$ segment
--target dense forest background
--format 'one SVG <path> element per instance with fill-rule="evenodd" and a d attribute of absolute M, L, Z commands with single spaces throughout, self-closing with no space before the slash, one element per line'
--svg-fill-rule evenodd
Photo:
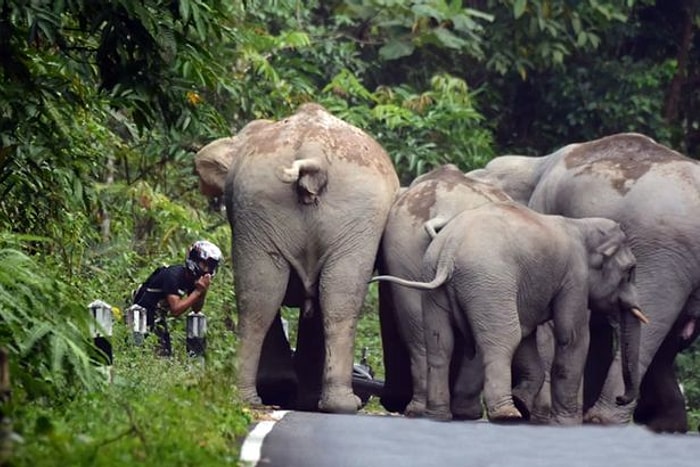
<path fill-rule="evenodd" d="M 230 233 L 219 211 L 199 194 L 192 164 L 195 151 L 214 138 L 233 134 L 253 118 L 283 118 L 303 102 L 314 101 L 373 135 L 392 156 L 403 183 L 441 163 L 453 162 L 466 171 L 480 166 L 499 153 L 544 155 L 566 144 L 624 131 L 639 131 L 693 158 L 700 155 L 700 2 L 693 0 L 337 0 L 313 1 L 279 0 L 0 0 L 0 343 L 9 351 L 13 396 L 4 398 L 3 413 L 15 420 L 9 437 L 18 464 L 69 458 L 73 465 L 110 465 L 111 454 L 126 462 L 173 458 L 169 443 L 194 442 L 179 431 L 199 433 L 196 451 L 179 452 L 179 461 L 197 462 L 229 456 L 251 415 L 236 402 L 230 378 L 236 341 L 227 330 L 235 319 L 230 264 L 225 264 L 212 289 L 208 305 L 213 336 L 207 368 L 192 369 L 187 362 L 163 363 L 123 347 L 121 377 L 108 387 L 95 368 L 88 338 L 86 304 L 98 297 L 114 305 L 117 315 L 131 289 L 158 264 L 181 261 L 188 243 L 206 237 L 230 251 Z M 691 410 L 700 411 L 700 382 L 691 377 L 700 365 L 696 343 L 678 362 Z M 360 334 L 364 340 L 376 335 L 376 328 Z M 181 419 L 183 410 L 202 414 Z M 12 448 L 2 445 L 0 455 L 7 456 Z M 103 420 L 105 403 L 114 408 Z M 155 418 L 153 404 L 163 407 Z M 161 431 L 154 440 L 152 425 Z"/>

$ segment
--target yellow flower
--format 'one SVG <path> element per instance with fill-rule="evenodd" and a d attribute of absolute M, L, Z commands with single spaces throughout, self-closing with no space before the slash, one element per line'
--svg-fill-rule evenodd
<path fill-rule="evenodd" d="M 117 321 L 121 321 L 123 317 L 123 314 L 120 308 L 115 306 L 113 306 L 111 310 L 114 317 L 115 317 Z"/>
<path fill-rule="evenodd" d="M 188 91 L 186 94 L 186 98 L 188 102 L 192 105 L 196 105 L 202 102 L 202 98 L 199 94 L 194 91 Z"/>

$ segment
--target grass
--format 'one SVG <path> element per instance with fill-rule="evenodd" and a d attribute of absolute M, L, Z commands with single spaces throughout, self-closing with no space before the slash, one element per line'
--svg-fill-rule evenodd
<path fill-rule="evenodd" d="M 79 394 L 59 411 L 49 405 L 38 404 L 27 409 L 20 420 L 15 420 L 15 431 L 24 433 L 24 441 L 14 445 L 13 465 L 70 466 L 107 466 L 130 465 L 173 466 L 195 465 L 199 466 L 238 465 L 240 444 L 253 420 L 253 415 L 237 401 L 233 376 L 233 336 L 222 336 L 210 342 L 209 353 L 213 356 L 205 362 L 187 357 L 184 350 L 184 337 L 181 330 L 173 333 L 175 356 L 167 360 L 154 356 L 151 337 L 142 348 L 128 345 L 124 342 L 126 330 L 119 325 L 114 341 L 113 383 L 105 386 L 103 391 Z"/>

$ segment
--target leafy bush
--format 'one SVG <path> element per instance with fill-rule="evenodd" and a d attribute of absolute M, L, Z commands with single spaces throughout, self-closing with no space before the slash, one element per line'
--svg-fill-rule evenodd
<path fill-rule="evenodd" d="M 148 338 L 142 348 L 127 343 L 127 331 L 124 325 L 117 325 L 113 339 L 114 348 L 113 383 L 98 391 L 85 391 L 59 409 L 45 404 L 26 409 L 14 427 L 24 435 L 24 442 L 16 446 L 14 465 L 51 465 L 102 466 L 142 464 L 159 466 L 176 465 L 237 465 L 240 443 L 255 415 L 237 403 L 232 363 L 230 349 L 235 348 L 231 333 L 227 334 L 212 322 L 215 336 L 209 340 L 210 347 L 206 363 L 186 356 L 183 329 L 174 322 L 173 341 L 174 357 L 167 359 L 156 357 L 153 351 L 154 337 Z M 220 358 L 222 350 L 226 355 L 226 361 Z"/>
<path fill-rule="evenodd" d="M 16 378 L 14 386 L 14 403 L 19 405 L 46 397 L 57 402 L 64 401 L 82 390 L 97 390 L 101 379 L 92 362 L 86 304 L 80 303 L 70 284 L 59 279 L 60 275 L 50 270 L 17 249 L 18 245 L 11 242 L 17 238 L 2 236 L 0 240 L 0 262 L 3 266 L 0 270 L 0 345 L 8 349 L 11 365 L 10 372 Z M 34 238 L 37 242 L 43 239 Z"/>
<path fill-rule="evenodd" d="M 421 93 L 414 92 L 409 86 L 381 87 L 373 92 L 368 91 L 349 70 L 342 70 L 324 89 L 324 93 L 319 100 L 331 113 L 365 130 L 377 139 L 393 159 L 402 183 L 407 184 L 415 177 L 445 163 L 454 163 L 465 171 L 480 167 L 493 157 L 491 133 L 482 126 L 483 117 L 476 109 L 476 93 L 471 91 L 464 80 L 444 74 L 434 76 L 431 80 L 429 89 Z"/>

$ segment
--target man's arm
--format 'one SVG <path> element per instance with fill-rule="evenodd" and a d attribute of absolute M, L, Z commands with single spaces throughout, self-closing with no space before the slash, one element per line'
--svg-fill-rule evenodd
<path fill-rule="evenodd" d="M 191 308 L 195 311 L 199 311 L 202 309 L 205 299 L 206 293 L 211 282 L 211 277 L 209 274 L 205 274 L 195 282 L 195 290 L 187 296 L 182 298 L 175 294 L 169 294 L 166 298 L 170 311 L 174 317 L 178 317 L 188 309 Z"/>

